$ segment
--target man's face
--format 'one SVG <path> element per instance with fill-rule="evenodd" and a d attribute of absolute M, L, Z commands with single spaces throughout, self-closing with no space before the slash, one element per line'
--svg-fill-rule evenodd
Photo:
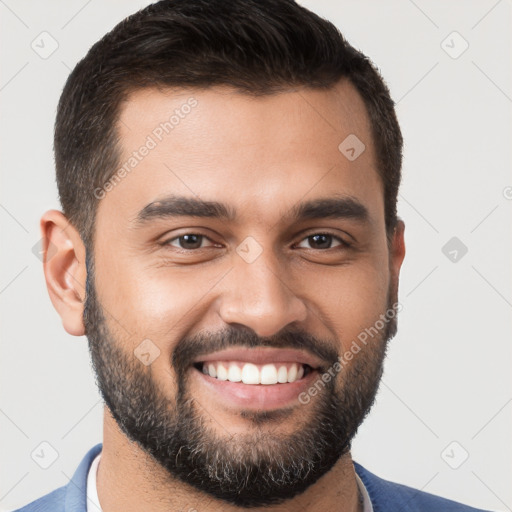
<path fill-rule="evenodd" d="M 84 319 L 100 390 L 119 427 L 172 475 L 215 497 L 245 507 L 275 504 L 299 494 L 325 474 L 348 451 L 352 437 L 373 402 L 380 377 L 387 339 L 395 333 L 395 322 L 392 318 L 349 359 L 343 357 L 364 330 L 376 325 L 397 299 L 398 271 L 403 255 L 392 252 L 400 233 L 389 250 L 385 233 L 383 189 L 377 170 L 369 122 L 362 100 L 350 84 L 342 83 L 328 91 L 305 90 L 255 98 L 224 88 L 175 92 L 144 90 L 132 94 L 121 110 L 119 129 L 122 151 L 121 162 L 126 168 L 99 203 L 96 220 L 94 258 L 89 254 L 88 294 Z M 246 348 L 242 355 L 213 358 L 215 371 L 252 362 L 273 363 L 281 376 L 294 380 L 280 369 L 306 357 L 314 367 L 296 382 L 269 384 L 234 383 L 204 374 L 201 363 L 219 350 Z M 365 144 L 365 150 L 354 161 L 337 148 L 352 133 Z M 216 202 L 225 208 L 204 208 L 192 216 L 191 204 L 176 197 L 202 202 Z M 298 349 L 302 355 L 280 353 L 280 359 L 272 349 Z M 333 371 L 337 359 L 342 358 L 342 370 Z M 320 376 L 330 369 L 332 378 L 324 380 Z M 161 126 L 175 114 L 172 124 Z M 317 393 L 308 392 L 316 383 Z"/>

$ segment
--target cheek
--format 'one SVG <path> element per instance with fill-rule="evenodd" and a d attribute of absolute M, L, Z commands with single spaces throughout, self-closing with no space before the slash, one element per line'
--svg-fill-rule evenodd
<path fill-rule="evenodd" d="M 105 304 L 116 318 L 119 318 L 134 335 L 162 340 L 174 338 L 176 335 L 180 335 L 193 323 L 215 289 L 215 285 L 222 279 L 227 270 L 219 267 L 202 267 L 174 268 L 161 266 L 141 267 L 134 269 L 120 266 L 112 270 L 109 288 L 105 293 Z"/>
<path fill-rule="evenodd" d="M 362 262 L 357 265 L 329 269 L 303 276 L 302 281 L 305 286 L 313 311 L 317 311 L 324 324 L 330 329 L 335 337 L 341 341 L 341 350 L 346 350 L 362 331 L 375 324 L 381 314 L 385 312 L 387 306 L 389 275 L 386 268 Z"/>

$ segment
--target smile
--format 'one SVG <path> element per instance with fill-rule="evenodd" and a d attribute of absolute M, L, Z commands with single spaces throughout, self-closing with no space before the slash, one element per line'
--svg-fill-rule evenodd
<path fill-rule="evenodd" d="M 237 361 L 210 361 L 197 363 L 193 366 L 204 374 L 216 379 L 223 381 L 238 382 L 249 385 L 268 385 L 292 383 L 301 379 L 311 373 L 312 369 L 309 365 L 293 362 L 285 362 L 274 364 L 254 364 L 249 362 Z"/>

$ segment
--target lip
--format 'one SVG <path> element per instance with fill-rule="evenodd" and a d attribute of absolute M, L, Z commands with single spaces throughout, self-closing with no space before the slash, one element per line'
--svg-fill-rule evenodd
<path fill-rule="evenodd" d="M 260 384 L 256 385 L 250 385 L 237 382 L 223 381 L 205 374 L 200 371 L 196 368 L 192 366 L 191 370 L 195 379 L 199 379 L 199 384 L 207 389 L 207 393 L 213 395 L 216 400 L 224 404 L 228 403 L 236 407 L 253 410 L 268 410 L 281 408 L 295 404 L 300 404 L 298 397 L 302 392 L 306 391 L 319 376 L 318 370 L 313 370 L 301 379 L 292 383 L 265 385 Z"/>
<path fill-rule="evenodd" d="M 289 349 L 261 348 L 240 348 L 236 349 L 229 349 L 197 357 L 193 364 L 201 362 L 226 361 L 238 361 L 256 364 L 291 363 L 308 364 L 314 371 L 319 369 L 323 366 L 323 361 L 312 354 L 303 350 Z"/>

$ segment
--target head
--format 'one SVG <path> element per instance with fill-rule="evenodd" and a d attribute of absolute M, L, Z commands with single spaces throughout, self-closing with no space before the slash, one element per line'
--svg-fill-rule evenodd
<path fill-rule="evenodd" d="M 397 218 L 396 206 L 400 177 L 402 140 L 389 91 L 369 59 L 349 45 L 333 25 L 289 0 L 175 0 L 158 2 L 127 18 L 93 46 L 69 77 L 59 103 L 55 131 L 57 180 L 63 212 L 49 211 L 42 219 L 43 232 L 55 254 L 44 263 L 51 298 L 69 334 L 87 335 L 99 389 L 121 432 L 142 447 L 167 474 L 217 498 L 246 508 L 281 502 L 306 490 L 347 454 L 351 441 L 375 399 L 388 340 L 395 334 L 399 271 L 404 256 L 403 223 Z M 244 404 L 221 398 L 202 374 L 201 357 L 228 348 L 298 349 L 315 356 L 317 363 L 305 377 L 311 385 L 324 382 L 310 398 L 273 406 L 264 396 Z M 362 342 L 361 332 L 374 332 Z"/>

